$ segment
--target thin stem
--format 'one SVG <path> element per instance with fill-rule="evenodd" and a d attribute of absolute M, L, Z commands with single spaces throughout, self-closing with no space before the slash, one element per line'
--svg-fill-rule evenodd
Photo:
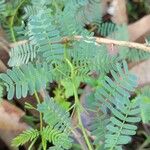
<path fill-rule="evenodd" d="M 121 134 L 121 132 L 123 129 L 123 127 L 129 114 L 127 113 L 125 116 L 123 121 L 121 125 L 117 135 L 115 141 L 114 140 L 112 147 L 108 150 L 114 150 L 116 145 L 117 145 L 117 143 Z M 132 105 L 130 104 L 128 108 L 129 112 L 131 109 Z"/>
<path fill-rule="evenodd" d="M 66 111 L 68 112 L 75 107 L 75 104 L 74 104 Z"/>
<path fill-rule="evenodd" d="M 14 27 L 14 20 L 17 13 L 19 9 L 26 0 L 22 0 L 15 10 L 13 15 L 10 19 L 10 29 L 13 42 L 16 42 L 16 39 L 14 30 L 13 25 Z"/>
<path fill-rule="evenodd" d="M 145 44 L 136 43 L 136 42 L 123 41 L 110 39 L 98 37 L 89 37 L 88 39 L 89 41 L 94 40 L 95 40 L 96 43 L 101 44 L 108 44 L 106 45 L 111 44 L 119 46 L 132 48 L 142 50 L 148 52 L 150 52 L 150 46 Z M 81 36 L 75 36 L 74 39 L 77 40 L 83 40 L 85 39 Z"/>
<path fill-rule="evenodd" d="M 40 131 L 42 131 L 43 126 L 42 113 L 40 112 L 39 111 L 40 115 Z M 40 100 L 38 95 L 36 91 L 35 92 L 35 97 L 37 101 L 38 104 L 40 104 Z"/>
<path fill-rule="evenodd" d="M 71 71 L 71 78 L 73 86 L 73 90 L 75 99 L 75 103 L 78 119 L 80 128 L 81 128 L 84 138 L 89 150 L 93 150 L 92 146 L 89 140 L 85 129 L 82 123 L 81 117 L 80 115 L 83 109 L 81 104 L 80 103 L 77 91 L 76 85 L 75 81 L 76 83 L 75 77 L 76 79 L 75 69 L 71 62 L 70 61 L 67 56 L 66 45 L 65 43 L 64 48 L 64 57 L 66 61 L 70 67 Z"/>
<path fill-rule="evenodd" d="M 119 46 L 127 47 L 137 49 L 148 52 L 150 52 L 150 46 L 145 44 L 135 43 L 137 42 L 123 41 L 115 40 L 106 38 L 96 37 L 87 37 L 85 40 L 85 41 L 89 40 L 87 41 L 93 41 L 93 39 L 96 43 L 100 44 L 104 44 L 108 45 L 111 44 Z M 61 39 L 63 40 L 53 42 L 49 42 L 49 44 L 66 44 L 73 40 L 77 41 L 84 40 L 84 39 L 84 37 L 80 36 L 74 36 L 74 38 L 65 37 Z M 25 40 L 23 41 L 22 41 L 15 43 L 10 44 L 10 48 L 11 46 L 12 48 L 18 45 L 22 45 L 22 44 L 30 42 L 31 41 Z"/>
<path fill-rule="evenodd" d="M 72 113 L 71 114 L 71 118 L 73 118 L 76 108 L 77 107 L 74 107 Z M 74 104 L 75 106 L 77 105 L 75 104 Z"/>
<path fill-rule="evenodd" d="M 36 141 L 38 139 L 36 138 L 35 138 L 30 145 L 28 149 L 28 150 L 32 150 L 31 149 Z"/>
<path fill-rule="evenodd" d="M 145 140 L 143 144 L 140 146 L 138 150 L 143 150 L 150 142 L 149 143 L 150 139 L 150 136 L 149 138 Z"/>
<path fill-rule="evenodd" d="M 87 145 L 89 149 L 89 150 L 93 150 L 92 146 L 89 140 L 85 129 L 82 122 L 80 114 L 81 114 L 81 112 L 80 105 L 82 104 L 80 104 L 77 92 L 75 85 L 72 87 L 74 88 L 73 91 L 74 89 L 75 102 L 77 105 L 77 110 L 76 108 L 77 112 L 77 113 L 79 124 L 80 126 L 84 137 Z"/>
<path fill-rule="evenodd" d="M 42 134 L 43 127 L 43 123 L 42 114 L 43 113 L 39 112 L 40 116 L 40 131 Z M 43 150 L 47 150 L 46 149 L 47 146 L 45 141 L 43 137 L 42 139 L 42 142 Z M 36 91 L 35 92 L 35 97 L 36 99 L 38 104 L 40 104 L 40 100 L 38 95 Z"/>

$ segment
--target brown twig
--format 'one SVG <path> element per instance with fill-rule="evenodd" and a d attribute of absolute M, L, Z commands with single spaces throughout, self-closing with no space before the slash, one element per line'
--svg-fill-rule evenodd
<path fill-rule="evenodd" d="M 122 41 L 110 39 L 97 37 L 91 37 L 87 39 L 91 40 L 95 40 L 96 43 L 101 44 L 114 44 L 114 45 L 126 47 L 133 48 L 141 50 L 148 52 L 150 52 L 150 46 L 147 45 L 134 42 L 124 41 Z M 75 39 L 79 40 L 84 38 L 80 36 L 76 36 Z"/>
<path fill-rule="evenodd" d="M 65 37 L 60 41 L 58 41 L 50 43 L 51 44 L 58 44 L 58 43 L 62 44 L 67 43 L 74 40 L 78 40 L 93 41 L 93 39 L 96 43 L 101 44 L 108 44 L 106 45 L 112 44 L 117 46 L 121 46 L 126 47 L 133 48 L 141 50 L 148 52 L 150 52 L 150 46 L 146 45 L 147 44 L 142 44 L 134 42 L 124 41 L 115 40 L 106 38 L 96 37 L 87 37 L 85 40 L 84 37 L 80 36 L 75 36 L 72 38 Z M 12 48 L 18 45 L 21 45 L 25 43 L 30 42 L 26 40 L 24 41 L 18 41 L 20 42 L 10 44 L 11 49 Z"/>

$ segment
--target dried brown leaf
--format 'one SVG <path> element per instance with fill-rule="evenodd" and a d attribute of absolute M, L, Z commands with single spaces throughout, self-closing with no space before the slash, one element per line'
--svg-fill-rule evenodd
<path fill-rule="evenodd" d="M 12 139 L 18 135 L 20 133 L 25 130 L 29 128 L 29 126 L 25 123 L 20 121 L 21 117 L 25 114 L 24 113 L 22 110 L 10 103 L 5 100 L 3 100 L 0 106 L 0 137 L 6 144 L 10 149 L 12 149 L 11 144 Z"/>

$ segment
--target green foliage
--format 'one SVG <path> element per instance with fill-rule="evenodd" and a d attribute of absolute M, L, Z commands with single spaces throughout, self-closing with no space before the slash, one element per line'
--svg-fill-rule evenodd
<path fill-rule="evenodd" d="M 98 21 L 100 20 L 102 12 L 101 13 L 100 5 L 100 1 L 90 0 L 70 0 L 69 2 L 68 0 L 63 11 L 57 16 L 58 20 L 58 23 L 61 30 L 61 34 L 64 36 L 69 35 L 82 35 L 84 36 L 90 35 L 94 34 L 90 32 L 84 28 L 85 24 L 87 24 Z M 90 11 L 90 15 L 89 13 Z M 71 19 L 71 23 L 70 21 Z"/>
<path fill-rule="evenodd" d="M 146 124 L 150 123 L 150 108 L 149 110 L 150 106 L 150 87 L 148 86 L 146 86 L 142 88 L 137 92 L 139 99 L 142 101 L 140 102 L 141 114 L 142 121 L 145 125 Z"/>
<path fill-rule="evenodd" d="M 35 0 L 31 0 L 31 2 L 35 8 L 36 7 L 39 8 L 43 6 L 49 5 L 51 2 L 52 1 L 46 0 L 40 0 L 42 1 Z"/>
<path fill-rule="evenodd" d="M 71 81 L 67 80 L 62 80 L 61 83 L 64 87 L 65 89 L 65 94 L 66 98 L 68 98 L 74 95 L 72 94 L 74 93 L 73 90 L 73 85 Z M 81 82 L 80 78 L 76 78 L 76 87 L 78 88 L 80 84 L 80 80 Z"/>
<path fill-rule="evenodd" d="M 102 22 L 101 24 L 100 22 L 100 26 L 98 23 L 98 32 L 100 35 L 105 37 L 110 35 L 112 33 L 116 31 L 117 29 L 117 25 L 115 23 L 111 22 Z"/>
<path fill-rule="evenodd" d="M 150 98 L 150 86 L 148 85 L 146 86 L 141 88 L 139 92 L 140 95 L 141 93 L 141 95 L 146 97 L 149 98 Z"/>
<path fill-rule="evenodd" d="M 150 109 L 149 111 L 150 105 L 150 98 L 144 97 L 142 97 L 141 108 L 141 114 L 142 122 L 146 124 L 150 123 Z"/>
<path fill-rule="evenodd" d="M 65 109 L 64 109 L 55 102 L 53 98 L 49 99 L 51 98 L 46 98 L 45 102 L 41 104 L 38 105 L 38 110 L 43 113 L 43 118 L 45 121 L 47 123 L 52 126 L 56 126 L 55 125 L 59 127 L 61 126 L 62 129 L 68 128 L 68 130 L 71 126 L 71 121 L 69 117 L 69 112 L 66 112 Z M 52 118 L 54 119 L 51 119 Z"/>
<path fill-rule="evenodd" d="M 21 39 L 26 39 L 26 38 L 22 36 L 25 34 L 25 32 L 23 32 L 23 30 L 22 23 L 24 22 L 22 18 L 19 14 L 18 12 L 19 12 L 26 3 L 29 0 L 19 0 L 11 1 L 1 0 L 0 3 L 0 13 L 1 19 L 0 17 L 0 22 L 3 28 L 5 29 L 6 33 L 7 39 L 14 42 L 18 39 L 18 40 Z M 22 31 L 23 35 L 21 33 L 21 36 L 18 28 L 21 28 L 22 26 Z"/>
<path fill-rule="evenodd" d="M 109 119 L 106 119 L 106 115 L 101 115 L 103 116 L 99 115 L 98 115 L 93 122 L 93 123 L 90 127 L 90 128 L 92 132 L 91 132 L 94 137 L 95 135 L 95 139 L 93 143 L 93 144 L 99 146 L 99 141 L 104 141 L 105 139 L 105 135 L 107 132 L 106 131 L 106 127 L 109 121 Z M 102 146 L 101 144 L 100 148 Z"/>
<path fill-rule="evenodd" d="M 46 84 L 47 82 L 52 80 L 50 75 L 49 74 L 48 65 L 46 64 L 38 64 L 35 66 L 29 63 L 29 64 L 21 66 L 20 68 L 16 67 L 15 66 L 12 70 L 8 69 L 7 72 L 8 73 L 1 73 L 0 75 L 0 79 L 5 82 L 4 85 L 7 89 L 8 94 L 7 97 L 8 99 L 12 99 L 16 93 L 16 97 L 19 99 L 22 97 L 26 97 L 28 93 L 28 92 L 32 95 L 33 95 L 35 91 L 39 91 L 44 88 L 46 88 Z M 33 75 L 34 73 L 34 77 Z"/>
<path fill-rule="evenodd" d="M 29 23 L 28 27 L 29 31 L 29 35 L 31 42 L 31 43 L 35 44 L 39 47 L 37 51 L 41 54 L 43 55 L 44 59 L 49 62 L 50 61 L 62 59 L 63 51 L 63 46 L 60 44 L 50 44 L 54 42 L 59 42 L 61 39 L 61 37 L 58 30 L 56 28 L 52 23 L 51 19 L 52 19 L 49 13 L 50 13 L 49 10 L 40 10 L 37 15 L 31 17 Z M 43 31 L 44 29 L 44 33 Z"/>
<path fill-rule="evenodd" d="M 58 102 L 57 103 L 63 107 L 64 109 L 68 110 L 71 104 L 71 103 L 67 101 L 71 94 L 71 97 L 72 95 L 72 91 L 70 95 L 69 91 L 71 90 L 69 90 L 70 88 L 68 90 L 68 87 L 65 88 L 60 85 L 53 91 L 53 92 L 55 96 L 54 95 L 54 99 Z"/>
<path fill-rule="evenodd" d="M 128 59 L 130 61 L 135 62 L 139 62 L 150 58 L 150 53 L 149 52 L 141 51 L 137 49 L 131 49 L 127 52 L 126 59 Z M 145 39 L 146 43 L 144 43 L 148 46 L 149 46 L 150 40 L 150 39 L 148 36 L 146 40 Z"/>
<path fill-rule="evenodd" d="M 48 126 L 44 128 L 43 127 L 42 136 L 43 138 L 51 143 L 52 143 L 55 145 L 49 148 L 50 149 L 56 150 L 59 149 L 65 150 L 66 149 L 70 149 L 72 145 L 72 140 L 68 135 L 66 132 L 63 132 L 56 127 L 54 128 L 50 127 L 52 126 Z"/>
<path fill-rule="evenodd" d="M 31 143 L 35 138 L 36 140 L 39 136 L 39 131 L 36 129 L 30 129 L 26 131 L 25 131 L 15 138 L 13 139 L 12 144 L 13 146 L 18 147 L 25 144 L 26 143 L 30 141 Z"/>
<path fill-rule="evenodd" d="M 71 124 L 71 120 L 69 116 L 69 113 L 67 112 L 51 98 L 51 99 L 47 97 L 44 102 L 38 105 L 38 108 L 39 112 L 42 112 L 44 116 L 43 117 L 47 125 L 46 127 L 42 127 L 40 131 L 39 131 L 36 129 L 30 129 L 24 132 L 12 140 L 12 145 L 17 147 L 22 145 L 28 142 L 35 142 L 39 136 L 40 137 L 41 137 L 43 145 L 45 145 L 46 148 L 47 146 L 47 141 L 55 146 L 51 146 L 49 149 L 57 150 L 59 149 L 63 150 L 70 149 L 72 145 L 72 139 L 68 136 L 70 136 Z"/>
<path fill-rule="evenodd" d="M 41 143 L 43 150 L 46 150 L 49 145 L 52 145 L 49 150 L 61 150 L 70 149 L 73 141 L 70 137 L 74 131 L 72 120 L 74 113 L 77 114 L 77 128 L 80 128 L 87 146 L 89 150 L 95 149 L 114 150 L 120 150 L 124 144 L 130 142 L 132 135 L 136 134 L 137 124 L 140 120 L 139 115 L 141 111 L 143 123 L 147 123 L 149 114 L 147 104 L 147 97 L 140 93 L 137 97 L 132 95 L 137 85 L 137 80 L 135 76 L 130 73 L 126 62 L 121 63 L 123 59 L 137 61 L 149 58 L 149 54 L 138 50 L 131 51 L 127 48 L 119 46 L 119 53 L 114 56 L 108 50 L 108 46 L 98 43 L 91 38 L 95 33 L 93 32 L 95 27 L 102 36 L 107 36 L 116 40 L 128 40 L 127 29 L 127 25 L 117 25 L 112 22 L 103 22 L 102 17 L 101 0 L 57 0 L 18 0 L 14 2 L 7 2 L 0 0 L 0 15 L 2 14 L 1 22 L 2 26 L 14 42 L 25 39 L 27 40 L 17 43 L 11 50 L 8 65 L 13 68 L 9 68 L 6 73 L 0 73 L 0 97 L 3 97 L 3 90 L 6 90 L 8 99 L 26 97 L 34 94 L 38 103 L 37 108 L 28 103 L 25 104 L 26 109 L 37 111 L 39 112 L 40 129 L 30 129 L 24 132 L 14 139 L 12 143 L 17 147 L 31 141 L 30 150 L 38 138 Z M 95 137 L 94 143 L 91 142 L 83 123 L 82 113 L 86 110 L 79 100 L 81 88 L 85 84 L 90 85 L 92 89 L 88 106 L 95 113 L 90 127 L 92 135 Z M 44 101 L 36 93 L 45 90 Z M 51 82 L 56 82 L 56 87 L 47 88 Z M 89 25 L 90 29 L 86 28 L 86 25 Z M 5 9 L 10 7 L 9 11 Z M 81 39 L 77 39 L 80 35 Z"/>
<path fill-rule="evenodd" d="M 130 51 L 128 51 L 127 55 L 127 59 L 130 61 L 135 62 L 139 62 L 150 58 L 150 54 L 147 52 L 142 51 L 134 49 L 130 49 Z"/>
<path fill-rule="evenodd" d="M 137 85 L 137 80 L 136 76 L 132 75 L 128 70 L 127 62 L 123 61 L 123 69 L 122 69 L 120 64 L 117 64 L 116 67 L 116 72 L 115 70 L 111 70 L 111 75 L 113 76 L 114 82 L 113 81 L 113 80 L 108 77 L 109 76 L 104 77 L 104 82 L 102 79 L 101 84 L 103 90 L 104 87 L 107 91 L 108 92 L 108 96 L 109 96 L 109 93 L 111 94 L 110 96 L 119 96 L 118 98 L 123 96 L 129 98 L 130 95 L 128 91 L 134 91 L 134 89 Z M 122 102 L 124 102 L 123 99 Z M 108 97 L 106 97 L 108 98 L 110 98 Z M 101 89 L 100 90 L 101 92 Z M 126 104 L 126 101 L 125 102 Z"/>
<path fill-rule="evenodd" d="M 97 100 L 96 106 L 97 105 L 98 107 L 99 105 L 101 110 L 106 113 L 107 109 L 104 110 L 105 107 L 109 109 L 110 110 L 112 115 L 111 116 L 107 125 L 105 123 L 101 128 L 99 123 L 96 125 L 95 123 L 95 128 L 98 128 L 92 133 L 96 133 L 97 138 L 100 139 L 102 136 L 102 132 L 104 135 L 104 127 L 106 126 L 105 130 L 105 149 L 109 148 L 110 150 L 117 149 L 121 149 L 121 145 L 126 144 L 131 140 L 130 136 L 136 134 L 136 131 L 137 127 L 132 123 L 136 123 L 140 121 L 140 118 L 136 116 L 140 113 L 139 104 L 137 101 L 130 101 L 129 99 L 130 95 L 129 92 L 134 90 L 137 84 L 136 83 L 136 77 L 129 73 L 126 62 L 123 62 L 123 70 L 119 64 L 117 64 L 117 72 L 115 71 L 111 71 L 111 73 L 114 79 L 114 81 L 108 77 L 106 76 L 101 82 L 101 87 L 97 88 L 95 96 Z M 99 130 L 99 135 L 96 131 Z"/>
<path fill-rule="evenodd" d="M 11 49 L 9 63 L 8 61 L 8 65 L 12 67 L 15 66 L 19 66 L 25 64 L 29 63 L 27 62 L 32 62 L 36 57 L 36 47 L 28 43 L 23 43 L 25 44 L 19 45 Z"/>
<path fill-rule="evenodd" d="M 131 102 L 127 105 L 123 106 L 118 106 L 118 103 L 117 105 L 117 109 L 115 109 L 111 106 L 108 106 L 114 116 L 115 117 L 111 117 L 110 120 L 111 121 L 106 127 L 108 131 L 106 135 L 105 136 L 106 140 L 105 143 L 105 147 L 112 149 L 121 149 L 121 145 L 126 144 L 131 141 L 131 136 L 136 134 L 136 130 L 137 128 L 133 123 L 135 124 L 136 123 L 140 121 L 140 118 L 136 116 L 140 111 L 140 109 L 136 107 L 138 106 L 136 102 Z"/>
<path fill-rule="evenodd" d="M 119 63 L 119 58 L 115 56 L 111 56 L 108 54 L 106 46 L 102 45 L 99 45 L 94 42 L 96 41 L 89 41 L 89 39 L 86 39 L 86 40 L 78 42 L 75 43 L 74 48 L 75 50 L 72 52 L 73 60 L 72 64 L 73 63 L 77 69 L 77 71 L 80 76 L 84 76 L 88 75 L 93 71 L 95 71 L 102 74 L 108 73 L 111 69 L 115 68 L 115 65 L 118 61 Z"/>
<path fill-rule="evenodd" d="M 0 0 L 0 14 L 3 14 L 4 10 L 5 12 L 6 7 L 5 0 Z"/>
<path fill-rule="evenodd" d="M 71 120 L 69 112 L 66 112 L 64 108 L 63 108 L 59 105 L 58 104 L 53 98 L 49 98 L 47 97 L 44 102 L 38 105 L 38 110 L 43 113 L 43 117 L 44 121 L 49 125 L 45 128 L 44 127 L 41 134 L 43 138 L 43 139 L 50 142 L 51 144 L 51 142 L 56 146 L 49 148 L 52 149 L 69 149 L 72 145 L 72 141 L 70 137 L 69 136 L 71 128 Z"/>

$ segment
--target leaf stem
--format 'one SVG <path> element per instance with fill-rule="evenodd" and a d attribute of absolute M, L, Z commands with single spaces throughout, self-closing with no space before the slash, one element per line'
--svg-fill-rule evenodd
<path fill-rule="evenodd" d="M 40 116 L 40 133 L 42 133 L 43 127 L 43 123 L 42 114 L 43 113 L 39 112 Z M 44 139 L 42 137 L 42 142 L 43 150 L 46 150 L 47 145 L 46 144 Z M 37 101 L 38 104 L 40 104 L 40 99 L 36 91 L 33 93 L 35 93 L 35 97 Z"/>
<path fill-rule="evenodd" d="M 74 95 L 75 99 L 75 103 L 77 114 L 78 119 L 80 128 L 81 128 L 84 138 L 89 150 L 93 150 L 92 146 L 89 140 L 85 129 L 82 122 L 81 117 L 80 115 L 83 109 L 81 104 L 80 103 L 77 91 L 76 80 L 75 68 L 74 67 L 70 61 L 67 57 L 66 44 L 64 46 L 64 57 L 69 66 L 71 70 L 71 80 L 72 82 Z"/>
<path fill-rule="evenodd" d="M 129 114 L 130 113 L 126 113 L 126 114 L 122 123 L 118 132 L 117 137 L 116 135 L 116 140 L 115 140 L 113 145 L 112 146 L 109 150 L 114 150 L 116 146 L 118 141 L 121 134 L 121 132 L 123 128 L 127 118 Z M 132 106 L 131 107 L 131 103 L 128 108 L 129 112 L 130 111 Z"/>
<path fill-rule="evenodd" d="M 79 127 L 80 126 L 85 140 L 89 150 L 93 150 L 92 146 L 88 138 L 86 131 L 84 127 L 81 119 L 81 114 L 80 116 L 81 112 L 80 105 L 81 105 L 79 101 L 79 100 L 76 87 L 74 86 L 73 85 L 74 89 L 75 103 L 77 107 L 76 112 L 77 110 L 77 115 L 79 123 Z"/>
<path fill-rule="evenodd" d="M 32 150 L 31 149 L 36 141 L 38 139 L 36 138 L 35 138 L 30 145 L 28 149 L 28 150 Z"/>
<path fill-rule="evenodd" d="M 26 0 L 22 0 L 18 5 L 16 9 L 15 9 L 13 14 L 11 18 L 10 19 L 10 27 L 9 25 L 10 29 L 10 30 L 13 42 L 16 42 L 16 39 L 14 30 L 13 25 L 14 27 L 14 20 L 17 13 L 19 9 Z"/>
<path fill-rule="evenodd" d="M 42 113 L 40 112 L 39 111 L 40 115 L 40 131 L 42 131 L 43 125 L 42 117 Z M 35 92 L 35 97 L 37 101 L 38 104 L 40 104 L 40 100 L 38 95 L 36 91 Z"/>

